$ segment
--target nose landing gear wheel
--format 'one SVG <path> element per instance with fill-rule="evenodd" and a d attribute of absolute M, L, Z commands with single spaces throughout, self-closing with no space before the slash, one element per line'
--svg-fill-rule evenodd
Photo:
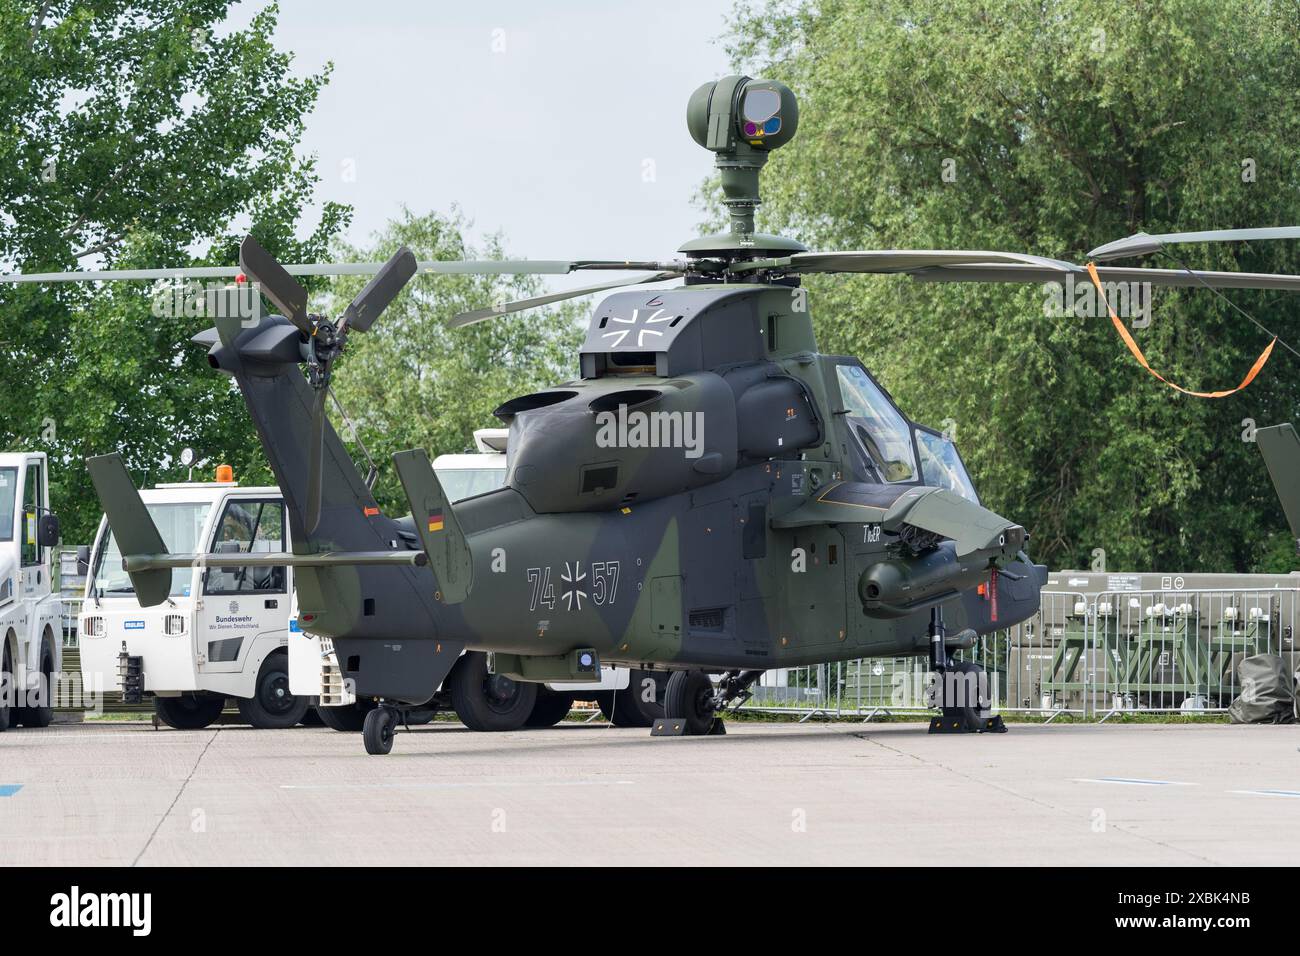
<path fill-rule="evenodd" d="M 363 740 L 366 752 L 371 755 L 386 755 L 391 752 L 396 722 L 396 715 L 390 708 L 379 706 L 366 714 L 363 729 Z"/>

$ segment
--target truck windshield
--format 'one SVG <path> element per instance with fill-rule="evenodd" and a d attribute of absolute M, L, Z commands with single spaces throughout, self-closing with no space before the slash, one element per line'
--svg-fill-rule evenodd
<path fill-rule="evenodd" d="M 13 467 L 0 468 L 0 541 L 13 541 L 17 480 L 17 469 Z"/>
<path fill-rule="evenodd" d="M 207 502 L 195 503 L 165 503 L 147 504 L 146 508 L 158 529 L 169 553 L 196 553 L 201 531 L 212 505 Z M 134 590 L 128 574 L 122 569 L 122 555 L 112 532 L 109 528 L 92 560 L 91 594 L 97 597 L 132 595 Z M 192 568 L 179 568 L 172 571 L 171 596 L 188 596 L 191 592 Z"/>
<path fill-rule="evenodd" d="M 859 365 L 836 365 L 848 428 L 886 482 L 915 481 L 917 471 L 909 426 L 901 414 Z"/>
<path fill-rule="evenodd" d="M 498 489 L 505 483 L 505 468 L 473 468 L 438 469 L 438 477 L 446 493 L 453 502 Z"/>

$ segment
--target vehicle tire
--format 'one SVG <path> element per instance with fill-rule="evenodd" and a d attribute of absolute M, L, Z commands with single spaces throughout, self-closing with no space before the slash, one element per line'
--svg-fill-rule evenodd
<path fill-rule="evenodd" d="M 239 698 L 238 708 L 242 718 L 254 727 L 260 729 L 284 729 L 293 727 L 300 721 L 309 705 L 308 698 L 292 695 L 289 690 L 287 654 L 275 651 L 264 660 L 259 670 L 253 698 Z"/>
<path fill-rule="evenodd" d="M 9 728 L 11 719 L 11 700 L 16 699 L 16 689 L 13 684 L 9 643 L 5 638 L 0 656 L 0 733 Z"/>
<path fill-rule="evenodd" d="M 481 652 L 468 652 L 458 661 L 448 678 L 454 708 L 461 721 L 471 730 L 497 732 L 516 730 L 522 728 L 536 703 L 538 684 L 518 681 L 488 673 L 487 656 Z"/>
<path fill-rule="evenodd" d="M 154 697 L 154 710 L 159 719 L 168 726 L 180 730 L 196 730 L 205 728 L 217 720 L 223 710 L 225 702 L 224 696 L 192 693 L 186 693 L 179 697 Z"/>
<path fill-rule="evenodd" d="M 300 725 L 306 727 L 318 727 L 325 726 L 321 717 L 320 717 L 316 707 L 309 701 L 309 705 L 300 721 Z"/>
<path fill-rule="evenodd" d="M 713 684 L 708 674 L 700 670 L 673 671 L 667 683 L 664 704 L 664 717 L 683 720 L 688 734 L 695 735 L 707 734 L 711 728 L 715 715 L 711 699 L 714 693 Z"/>
<path fill-rule="evenodd" d="M 371 755 L 387 755 L 392 749 L 395 726 L 394 713 L 385 707 L 377 707 L 365 715 L 363 730 L 363 741 L 366 752 Z"/>
<path fill-rule="evenodd" d="M 42 648 L 40 672 L 42 676 L 43 686 L 41 692 L 44 696 L 42 705 L 24 708 L 19 711 L 22 725 L 31 728 L 39 728 L 48 727 L 53 721 L 54 710 L 55 680 L 53 664 L 53 653 L 47 642 L 42 642 Z"/>
<path fill-rule="evenodd" d="M 324 726 L 339 732 L 353 733 L 362 732 L 367 715 L 375 709 L 375 704 L 371 702 L 359 702 L 351 705 L 335 706 L 322 706 L 318 705 L 314 708 Z"/>
<path fill-rule="evenodd" d="M 571 710 L 575 699 L 573 694 L 557 692 L 544 687 L 539 687 L 533 708 L 525 722 L 525 726 L 533 728 L 542 728 L 554 726 L 565 718 Z"/>
<path fill-rule="evenodd" d="M 667 682 L 670 675 L 666 672 L 637 669 L 632 669 L 629 674 L 629 683 L 627 687 L 616 691 L 602 693 L 597 698 L 597 703 L 606 719 L 618 727 L 650 728 L 656 719 L 665 716 L 664 703 Z M 652 689 L 644 686 L 647 679 L 654 682 L 652 700 L 644 700 L 645 692 Z"/>

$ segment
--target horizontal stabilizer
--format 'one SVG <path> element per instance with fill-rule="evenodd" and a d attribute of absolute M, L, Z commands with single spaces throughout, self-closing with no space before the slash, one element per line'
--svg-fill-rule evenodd
<path fill-rule="evenodd" d="M 473 563 L 470 549 L 449 501 L 425 452 L 420 448 L 394 454 L 393 459 L 409 501 L 416 529 L 431 562 L 443 603 L 456 604 L 466 600 L 473 583 Z"/>

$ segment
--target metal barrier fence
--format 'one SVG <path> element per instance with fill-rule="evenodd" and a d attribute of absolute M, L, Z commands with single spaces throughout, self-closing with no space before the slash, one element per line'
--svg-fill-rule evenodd
<path fill-rule="evenodd" d="M 982 637 L 974 647 L 956 656 L 981 664 L 988 673 L 997 711 L 1035 713 L 1050 720 L 1065 713 L 1100 721 L 1122 712 L 1222 713 L 1242 691 L 1237 669 L 1242 658 L 1263 653 L 1284 657 L 1291 672 L 1300 671 L 1300 648 L 1295 644 L 1300 588 L 1188 589 L 1081 592 L 1043 591 L 1040 612 L 1020 625 Z M 931 677 L 925 656 L 865 659 L 771 671 L 763 676 L 744 710 L 869 718 L 883 714 L 927 714 L 926 688 Z"/>

